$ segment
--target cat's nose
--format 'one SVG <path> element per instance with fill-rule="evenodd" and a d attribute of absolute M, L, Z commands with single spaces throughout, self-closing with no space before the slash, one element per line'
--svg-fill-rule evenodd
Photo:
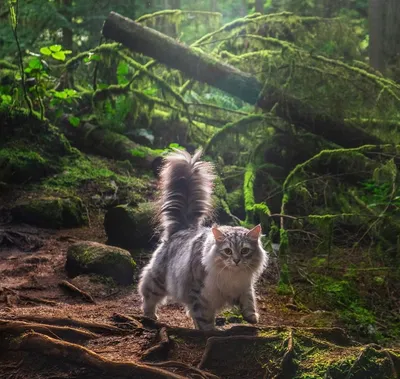
<path fill-rule="evenodd" d="M 238 265 L 240 261 L 240 258 L 234 258 L 233 261 L 234 261 L 236 265 Z"/>

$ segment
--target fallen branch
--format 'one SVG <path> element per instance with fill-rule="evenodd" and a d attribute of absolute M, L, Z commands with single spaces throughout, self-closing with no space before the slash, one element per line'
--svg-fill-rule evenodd
<path fill-rule="evenodd" d="M 84 300 L 90 303 L 96 304 L 95 300 L 94 300 L 90 294 L 80 289 L 71 283 L 65 280 L 63 280 L 63 281 L 59 283 L 59 286 L 64 289 L 65 289 L 74 294 L 77 295 L 81 296 Z"/>

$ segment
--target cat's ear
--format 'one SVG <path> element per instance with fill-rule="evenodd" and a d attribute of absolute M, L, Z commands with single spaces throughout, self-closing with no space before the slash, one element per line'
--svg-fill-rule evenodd
<path fill-rule="evenodd" d="M 212 227 L 212 232 L 216 241 L 219 242 L 223 242 L 225 239 L 225 235 L 216 227 Z"/>
<path fill-rule="evenodd" d="M 247 233 L 247 237 L 253 240 L 258 240 L 261 234 L 261 225 L 259 224 L 253 228 Z"/>

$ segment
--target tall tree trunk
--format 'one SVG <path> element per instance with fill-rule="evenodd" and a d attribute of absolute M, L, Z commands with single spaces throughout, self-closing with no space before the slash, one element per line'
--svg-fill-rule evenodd
<path fill-rule="evenodd" d="M 255 0 L 255 11 L 260 13 L 263 14 L 264 14 L 264 0 Z"/>
<path fill-rule="evenodd" d="M 243 17 L 247 15 L 248 13 L 248 5 L 247 0 L 241 0 L 240 12 L 240 16 Z"/>
<path fill-rule="evenodd" d="M 181 7 L 181 1 L 179 0 L 172 0 L 170 1 L 171 5 L 171 8 L 174 9 L 180 9 Z"/>
<path fill-rule="evenodd" d="M 369 57 L 370 65 L 377 70 L 383 73 L 385 70 L 384 41 L 384 0 L 369 0 Z"/>
<path fill-rule="evenodd" d="M 62 45 L 64 49 L 68 50 L 72 50 L 73 46 L 73 32 L 70 26 L 66 25 L 66 26 L 62 28 Z M 70 25 L 71 25 L 72 21 L 72 14 L 71 10 L 72 6 L 72 0 L 61 0 L 60 3 L 61 9 L 61 13 L 65 18 Z"/>
<path fill-rule="evenodd" d="M 213 12 L 217 12 L 217 0 L 210 0 L 210 10 Z"/>
<path fill-rule="evenodd" d="M 397 65 L 399 61 L 400 51 L 400 0 L 386 0 L 385 3 L 386 5 L 384 15 L 383 40 L 383 49 L 385 62 L 387 67 L 393 65 Z"/>

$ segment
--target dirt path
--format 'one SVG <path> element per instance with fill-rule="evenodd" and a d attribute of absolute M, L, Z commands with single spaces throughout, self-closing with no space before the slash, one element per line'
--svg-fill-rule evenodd
<path fill-rule="evenodd" d="M 67 277 L 64 269 L 67 247 L 78 240 L 90 240 L 105 243 L 105 237 L 101 223 L 92 222 L 91 228 L 58 231 L 56 232 L 21 226 L 3 229 L 3 247 L 0 251 L 0 338 L 0 360 L 5 363 L 0 366 L 0 378 L 101 377 L 190 377 L 263 378 L 276 377 L 321 378 L 328 372 L 333 377 L 383 378 L 387 376 L 356 376 L 364 373 L 365 359 L 372 375 L 396 375 L 400 369 L 400 353 L 371 347 L 360 347 L 350 341 L 341 329 L 309 329 L 305 321 L 307 315 L 287 304 L 287 299 L 278 296 L 264 284 L 259 294 L 260 328 L 233 324 L 222 318 L 218 322 L 226 324 L 214 336 L 194 331 L 191 321 L 179 305 L 173 304 L 162 306 L 159 312 L 160 320 L 155 324 L 140 317 L 140 301 L 135 286 L 117 287 L 101 281 L 95 281 L 85 276 L 72 280 Z M 66 279 L 93 295 L 95 305 L 66 291 L 58 284 Z M 371 369 L 370 360 L 371 356 L 382 360 Z M 138 256 L 138 273 L 147 258 Z M 144 362 L 152 362 L 152 365 L 141 366 Z"/>

